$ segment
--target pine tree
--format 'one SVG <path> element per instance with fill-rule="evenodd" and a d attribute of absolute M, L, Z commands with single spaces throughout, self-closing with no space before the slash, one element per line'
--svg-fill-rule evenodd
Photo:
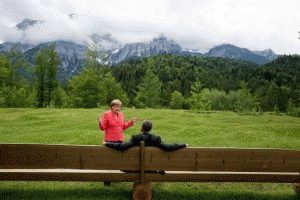
<path fill-rule="evenodd" d="M 205 93 L 209 92 L 209 89 L 203 89 L 204 84 L 203 84 L 197 79 L 191 87 L 191 95 L 191 108 L 195 110 L 209 110 L 211 106 L 210 105 L 210 101 L 211 100 L 207 99 L 206 95 L 203 95 L 203 91 Z"/>
<path fill-rule="evenodd" d="M 276 82 L 272 82 L 269 87 L 266 93 L 266 98 L 265 96 L 268 106 L 268 111 L 273 111 L 274 107 L 279 104 L 278 100 L 280 92 L 280 91 L 279 87 L 274 83 Z"/>
<path fill-rule="evenodd" d="M 34 60 L 36 64 L 35 71 L 36 80 L 37 96 L 37 102 L 38 100 L 37 106 L 40 107 L 45 107 L 46 104 L 50 105 L 51 103 L 51 94 L 58 86 L 58 84 L 56 76 L 60 62 L 59 58 L 55 50 L 55 45 L 51 45 L 49 46 L 41 49 L 35 56 Z"/>
<path fill-rule="evenodd" d="M 83 69 L 79 75 L 75 76 L 68 80 L 68 87 L 69 87 L 72 104 L 73 107 L 94 108 L 98 105 L 105 105 L 107 102 L 108 92 L 105 83 L 105 75 L 103 65 L 99 64 L 98 59 L 99 53 L 95 47 L 91 47 L 86 49 L 86 55 Z"/>
<path fill-rule="evenodd" d="M 110 72 L 106 74 L 105 74 L 103 79 L 104 83 L 107 93 L 107 102 L 108 106 L 114 99 L 119 99 L 122 103 L 125 107 L 126 106 L 129 104 L 129 100 L 126 94 L 123 90 L 121 86 L 112 75 Z"/>
<path fill-rule="evenodd" d="M 9 61 L 4 55 L 0 54 L 0 88 L 4 86 L 5 85 L 10 82 L 11 78 L 11 74 L 10 63 Z"/>
<path fill-rule="evenodd" d="M 183 107 L 184 102 L 184 98 L 183 98 L 181 93 L 177 91 L 173 91 L 175 92 L 172 95 L 171 101 L 170 103 L 170 107 L 173 109 L 182 109 Z"/>
<path fill-rule="evenodd" d="M 58 70 L 58 69 L 60 62 L 59 56 L 55 50 L 55 45 L 50 45 L 46 51 L 47 62 L 45 63 L 47 68 L 46 73 L 47 71 L 46 78 L 47 76 L 46 86 L 48 89 L 48 105 L 50 105 L 52 99 L 51 98 L 51 94 L 58 86 L 58 82 L 56 77 Z"/>
<path fill-rule="evenodd" d="M 101 77 L 99 82 L 99 76 L 91 67 L 90 69 L 86 69 L 84 70 L 78 75 L 74 77 L 68 81 L 69 89 L 70 90 L 73 107 L 93 108 L 97 107 L 97 104 L 104 105 L 106 104 L 107 100 L 107 91 L 104 84 L 104 82 Z"/>
<path fill-rule="evenodd" d="M 11 88 L 12 86 L 17 84 L 21 77 L 20 76 L 20 69 L 23 68 L 27 67 L 28 65 L 27 61 L 26 61 L 22 52 L 18 50 L 18 44 L 17 44 L 15 45 L 14 45 L 11 51 L 7 51 L 5 52 L 6 56 L 9 61 L 10 75 L 10 79 L 8 83 L 8 84 Z"/>
<path fill-rule="evenodd" d="M 42 108 L 40 107 L 44 107 L 44 103 L 45 99 L 44 100 L 45 92 L 45 86 L 46 82 L 45 78 L 46 74 L 46 66 L 43 64 L 45 63 L 44 56 L 46 53 L 44 48 L 43 48 L 38 52 L 37 52 L 35 56 L 34 61 L 36 65 L 35 69 L 35 73 L 36 79 L 35 78 L 36 83 L 37 93 L 37 107 Z"/>
<path fill-rule="evenodd" d="M 240 112 L 251 112 L 255 107 L 257 105 L 255 96 L 254 96 L 250 93 L 250 89 L 247 89 L 247 84 L 245 81 L 241 81 L 240 84 L 241 89 L 239 89 L 236 93 L 237 97 L 237 101 L 235 103 L 235 111 Z"/>
<path fill-rule="evenodd" d="M 156 75 L 149 69 L 147 69 L 145 76 L 137 87 L 138 87 L 138 90 L 137 95 L 134 101 L 135 105 L 138 107 L 152 107 L 152 108 L 160 105 L 160 98 L 162 83 Z"/>

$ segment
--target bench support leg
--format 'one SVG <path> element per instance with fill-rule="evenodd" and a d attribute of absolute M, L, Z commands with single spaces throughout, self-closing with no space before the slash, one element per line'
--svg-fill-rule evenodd
<path fill-rule="evenodd" d="M 133 200 L 151 200 L 152 194 L 150 183 L 151 182 L 142 183 L 138 182 L 134 182 L 133 189 Z"/>
<path fill-rule="evenodd" d="M 300 183 L 294 183 L 294 187 L 295 191 L 299 196 L 300 194 Z"/>

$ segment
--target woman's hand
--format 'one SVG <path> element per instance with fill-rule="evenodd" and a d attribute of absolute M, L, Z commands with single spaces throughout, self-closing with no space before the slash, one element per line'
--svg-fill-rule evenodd
<path fill-rule="evenodd" d="M 138 118 L 137 117 L 133 117 L 133 120 L 132 118 L 134 125 L 138 120 Z"/>
<path fill-rule="evenodd" d="M 187 145 L 186 143 L 186 147 L 189 147 L 188 143 Z"/>
<path fill-rule="evenodd" d="M 104 142 L 103 140 L 102 145 L 105 146 L 106 144 L 105 140 Z"/>

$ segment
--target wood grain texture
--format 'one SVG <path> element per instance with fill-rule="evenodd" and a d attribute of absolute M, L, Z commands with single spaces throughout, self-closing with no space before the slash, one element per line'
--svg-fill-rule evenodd
<path fill-rule="evenodd" d="M 143 183 L 135 182 L 133 186 L 133 200 L 151 200 L 152 195 L 151 186 L 149 182 L 145 183 Z"/>
<path fill-rule="evenodd" d="M 140 143 L 140 183 L 143 184 L 144 182 L 145 166 L 145 159 L 146 161 L 145 154 L 145 143 L 146 142 L 142 141 Z"/>
<path fill-rule="evenodd" d="M 138 173 L 124 173 L 118 170 L 79 170 L 57 169 L 0 169 L 0 181 L 81 181 L 85 182 L 94 181 L 100 182 L 104 181 L 119 182 L 138 182 L 140 177 Z"/>
<path fill-rule="evenodd" d="M 187 148 L 172 152 L 165 152 L 157 148 L 140 146 L 132 148 L 124 152 L 120 152 L 103 146 L 63 145 L 23 144 L 0 144 L 0 180 L 23 180 L 34 181 L 38 180 L 53 181 L 119 181 L 141 182 L 140 183 L 156 181 L 183 181 L 192 182 L 196 181 L 209 182 L 276 182 L 299 183 L 300 159 L 300 151 L 276 149 L 246 149 L 224 148 Z M 123 173 L 118 170 L 141 170 L 137 173 Z M 156 173 L 145 173 L 145 171 L 168 171 L 163 175 Z"/>
<path fill-rule="evenodd" d="M 90 146 L 68 145 L 55 145 L 33 144 L 0 144 L 0 169 L 54 169 L 58 168 L 71 169 L 96 169 L 103 170 L 107 169 L 111 170 L 130 169 L 139 169 L 139 147 L 134 147 L 123 153 L 103 146 Z"/>
<path fill-rule="evenodd" d="M 245 149 L 223 148 L 189 148 L 183 149 L 173 152 L 165 152 L 157 148 L 149 147 L 146 150 L 146 170 L 188 171 L 230 171 L 237 172 L 241 171 L 250 172 L 300 172 L 300 151 L 276 149 Z"/>

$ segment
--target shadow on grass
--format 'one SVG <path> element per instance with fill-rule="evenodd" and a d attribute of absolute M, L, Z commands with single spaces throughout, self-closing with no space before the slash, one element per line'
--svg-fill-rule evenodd
<path fill-rule="evenodd" d="M 124 189 L 109 187 L 99 188 L 100 189 L 90 188 L 83 188 L 57 189 L 53 190 L 49 189 L 6 189 L 0 188 L 0 199 L 12 200 L 13 199 L 33 199 L 31 200 L 40 199 L 63 199 L 85 199 L 98 200 L 105 199 L 109 200 L 110 199 L 117 200 L 132 199 L 132 189 Z M 210 191 L 206 192 L 202 191 L 197 192 L 193 191 L 174 191 L 158 190 L 154 190 L 152 194 L 152 199 L 155 200 L 197 200 L 201 199 L 214 200 L 234 199 L 243 200 L 283 200 L 299 200 L 300 196 L 295 194 L 272 194 L 268 193 L 266 194 L 250 192 L 232 192 Z"/>

